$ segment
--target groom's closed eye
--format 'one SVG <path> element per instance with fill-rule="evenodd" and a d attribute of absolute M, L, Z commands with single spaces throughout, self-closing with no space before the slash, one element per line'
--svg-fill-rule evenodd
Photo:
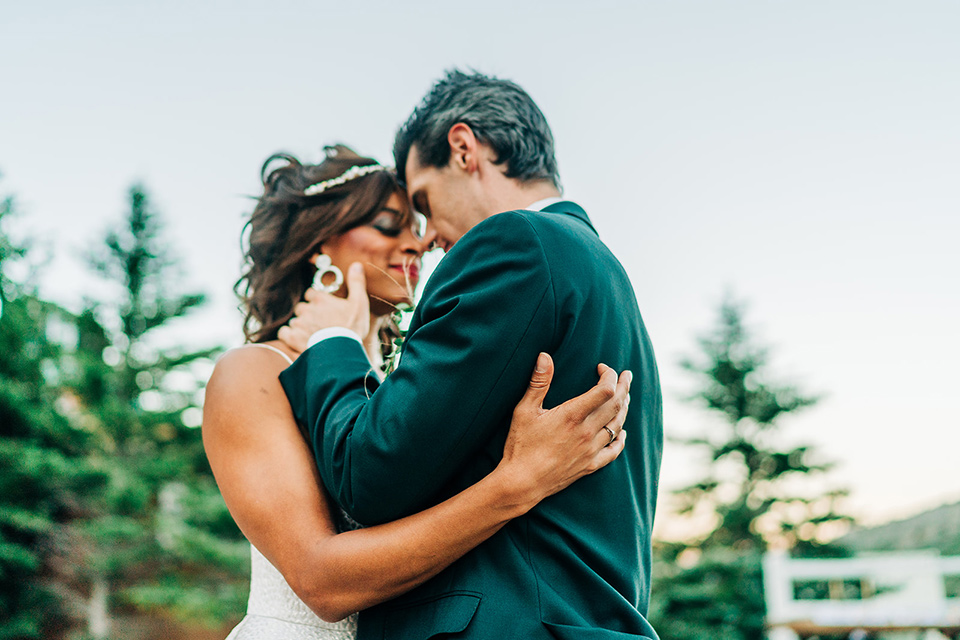
<path fill-rule="evenodd" d="M 413 207 L 416 212 L 420 213 L 429 219 L 431 216 L 429 204 L 427 197 L 422 191 L 417 191 L 411 198 Z"/>

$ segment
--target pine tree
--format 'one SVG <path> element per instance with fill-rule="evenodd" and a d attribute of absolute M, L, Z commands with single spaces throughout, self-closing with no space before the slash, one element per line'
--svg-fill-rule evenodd
<path fill-rule="evenodd" d="M 721 305 L 717 327 L 699 340 L 701 355 L 696 359 L 686 358 L 680 365 L 700 380 L 700 390 L 690 399 L 720 418 L 711 430 L 698 437 L 677 440 L 704 452 L 707 463 L 704 478 L 674 493 L 678 516 L 710 517 L 711 527 L 696 539 L 680 543 L 657 543 L 658 560 L 651 617 L 662 636 L 676 640 L 718 638 L 733 640 L 760 640 L 763 636 L 764 607 L 760 566 L 763 551 L 771 544 L 792 549 L 795 554 L 833 555 L 839 552 L 826 543 L 838 524 L 850 519 L 839 512 L 837 503 L 844 491 L 802 491 L 811 478 L 829 470 L 831 465 L 817 461 L 810 446 L 782 446 L 780 418 L 816 404 L 817 397 L 801 393 L 795 387 L 772 382 L 767 371 L 767 349 L 757 346 L 743 324 L 743 307 L 728 300 Z"/>
<path fill-rule="evenodd" d="M 86 456 L 93 445 L 91 435 L 68 420 L 71 396 L 63 394 L 58 373 L 65 363 L 64 346 L 50 335 L 69 333 L 72 316 L 55 305 L 40 299 L 31 285 L 10 276 L 12 266 L 27 257 L 27 248 L 10 237 L 5 226 L 14 209 L 11 197 L 0 203 L 0 345 L 0 468 L 4 469 L 0 477 L 0 639 L 59 638 L 80 618 L 82 595 L 77 589 L 82 540 L 77 526 L 90 516 L 106 477 Z"/>
<path fill-rule="evenodd" d="M 104 617 L 139 611 L 163 612 L 187 621 L 215 626 L 240 614 L 244 605 L 248 552 L 219 495 L 201 446 L 198 406 L 206 371 L 202 366 L 220 349 L 160 351 L 152 340 L 158 330 L 189 314 L 205 300 L 201 294 L 170 293 L 170 283 L 178 282 L 176 263 L 162 237 L 161 225 L 142 186 L 134 184 L 129 193 L 130 208 L 121 225 L 106 234 L 101 250 L 91 257 L 92 265 L 120 294 L 91 304 L 78 318 L 77 374 L 73 379 L 73 387 L 102 442 L 101 462 L 109 471 L 109 489 L 102 514 L 87 527 L 92 549 L 88 558 L 94 608 Z M 94 634 L 105 638 L 109 626 L 102 622 Z"/>

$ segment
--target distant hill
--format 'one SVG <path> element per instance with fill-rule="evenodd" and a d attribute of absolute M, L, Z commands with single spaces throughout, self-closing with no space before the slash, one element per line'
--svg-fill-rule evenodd
<path fill-rule="evenodd" d="M 836 542 L 855 552 L 884 551 L 900 551 L 926 549 L 936 549 L 944 556 L 960 556 L 960 502 L 954 504 L 944 505 L 909 518 L 869 528 L 856 528 Z"/>

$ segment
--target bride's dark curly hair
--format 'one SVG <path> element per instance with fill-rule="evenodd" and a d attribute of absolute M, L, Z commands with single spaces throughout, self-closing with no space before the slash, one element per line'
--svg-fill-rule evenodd
<path fill-rule="evenodd" d="M 266 160 L 261 170 L 264 191 L 243 231 L 246 238 L 244 269 L 234 288 L 245 312 L 243 330 L 247 342 L 261 343 L 277 339 L 278 330 L 292 319 L 294 306 L 301 301 L 316 272 L 309 259 L 320 250 L 320 245 L 329 239 L 372 221 L 391 196 L 403 190 L 392 170 L 377 171 L 332 187 L 317 195 L 305 196 L 303 191 L 311 185 L 340 176 L 351 167 L 378 164 L 374 159 L 361 156 L 348 147 L 339 145 L 325 147 L 326 158 L 319 165 L 303 164 L 294 156 L 283 153 L 274 154 Z M 395 324 L 389 321 L 381 331 L 385 354 L 390 352 L 393 338 L 399 334 Z"/>

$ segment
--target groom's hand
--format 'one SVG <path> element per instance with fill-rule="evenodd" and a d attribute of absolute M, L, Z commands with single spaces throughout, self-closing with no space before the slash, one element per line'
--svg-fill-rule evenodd
<path fill-rule="evenodd" d="M 285 326 L 278 331 L 278 338 L 293 350 L 301 352 L 307 348 L 310 337 L 319 330 L 336 327 L 348 329 L 356 333 L 361 341 L 366 337 L 370 330 L 370 308 L 366 288 L 364 269 L 362 263 L 353 263 L 348 270 L 347 281 L 348 294 L 346 298 L 341 298 L 332 294 L 308 288 L 305 294 L 305 301 L 298 303 L 294 306 L 295 317 Z"/>
<path fill-rule="evenodd" d="M 547 354 L 541 353 L 527 391 L 514 411 L 500 468 L 524 494 L 536 501 L 563 489 L 579 478 L 607 465 L 619 456 L 623 450 L 626 434 L 623 428 L 628 409 L 632 373 L 626 370 L 620 374 L 605 365 L 598 365 L 599 380 L 591 390 L 552 409 L 544 409 L 543 404 L 553 378 L 554 368 L 552 358 Z"/>
<path fill-rule="evenodd" d="M 633 376 L 631 371 L 625 370 L 618 375 L 614 369 L 602 363 L 597 366 L 599 379 L 596 385 L 587 392 L 549 410 L 544 409 L 543 404 L 550 387 L 554 372 L 552 360 L 548 354 L 541 354 L 525 395 L 515 410 L 515 416 L 520 412 L 533 412 L 540 418 L 554 421 L 558 424 L 563 423 L 570 434 L 583 439 L 598 442 L 604 447 L 612 445 L 622 434 L 629 405 L 629 394 Z"/>

